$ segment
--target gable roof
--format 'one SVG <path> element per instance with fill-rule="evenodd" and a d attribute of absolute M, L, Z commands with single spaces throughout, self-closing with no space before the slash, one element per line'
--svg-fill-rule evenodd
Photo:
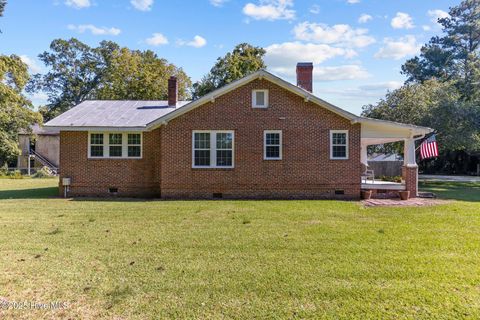
<path fill-rule="evenodd" d="M 168 101 L 108 100 L 93 100 L 85 101 L 45 124 L 44 126 L 61 130 L 82 131 L 101 129 L 115 131 L 150 131 L 185 113 L 214 100 L 218 97 L 257 79 L 266 79 L 293 93 L 303 97 L 305 101 L 314 103 L 355 123 L 362 123 L 374 125 L 380 125 L 384 128 L 408 129 L 417 134 L 424 134 L 434 131 L 429 128 L 406 124 L 357 116 L 319 98 L 311 93 L 280 78 L 264 70 L 260 70 L 228 84 L 194 101 L 179 101 L 176 107 L 168 107 Z"/>
<path fill-rule="evenodd" d="M 161 118 L 153 120 L 152 122 L 148 124 L 154 128 L 198 107 L 206 103 L 213 101 L 218 97 L 236 89 L 237 88 L 257 79 L 265 79 L 274 83 L 302 97 L 307 101 L 310 101 L 335 113 L 349 120 L 353 120 L 359 118 L 359 117 L 347 111 L 333 105 L 321 99 L 309 92 L 264 70 L 260 70 L 237 80 L 232 82 L 182 107 L 175 110 Z"/>

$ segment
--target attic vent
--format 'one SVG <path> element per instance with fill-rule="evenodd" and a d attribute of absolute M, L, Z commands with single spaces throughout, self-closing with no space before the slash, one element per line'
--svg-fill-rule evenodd
<path fill-rule="evenodd" d="M 215 199 L 219 199 L 223 198 L 223 193 L 213 193 L 212 197 Z"/>
<path fill-rule="evenodd" d="M 108 191 L 110 194 L 117 194 L 118 192 L 118 188 L 109 188 Z"/>
<path fill-rule="evenodd" d="M 344 195 L 345 194 L 344 190 L 335 190 L 335 195 Z"/>

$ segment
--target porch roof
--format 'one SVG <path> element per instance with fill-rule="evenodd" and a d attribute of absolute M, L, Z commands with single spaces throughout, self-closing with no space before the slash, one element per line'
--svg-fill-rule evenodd
<path fill-rule="evenodd" d="M 418 126 L 383 120 L 380 120 L 368 118 L 361 118 L 360 122 L 362 127 L 361 134 L 361 142 L 363 146 L 380 144 L 406 140 L 409 139 L 419 139 L 429 133 L 433 132 L 433 129 L 426 127 Z"/>

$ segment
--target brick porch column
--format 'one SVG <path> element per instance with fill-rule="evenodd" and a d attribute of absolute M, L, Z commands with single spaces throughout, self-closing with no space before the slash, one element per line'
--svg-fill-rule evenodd
<path fill-rule="evenodd" d="M 414 198 L 417 197 L 418 187 L 418 166 L 406 165 L 402 167 L 402 177 L 405 182 L 406 190 L 406 191 L 410 191 L 410 198 Z"/>
<path fill-rule="evenodd" d="M 402 176 L 405 182 L 406 190 L 410 192 L 410 197 L 413 198 L 417 197 L 418 185 L 418 165 L 416 164 L 415 147 L 415 141 L 412 137 L 408 139 L 405 139 L 404 144 L 404 165 L 402 168 Z"/>

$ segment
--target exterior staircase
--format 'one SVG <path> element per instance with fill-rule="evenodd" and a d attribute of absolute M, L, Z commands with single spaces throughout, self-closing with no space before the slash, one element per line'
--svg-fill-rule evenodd
<path fill-rule="evenodd" d="M 52 163 L 46 158 L 40 154 L 34 151 L 35 150 L 30 150 L 30 155 L 34 156 L 36 161 L 40 162 L 44 167 L 48 168 L 48 169 L 52 175 L 57 175 L 59 172 L 59 168 Z"/>

